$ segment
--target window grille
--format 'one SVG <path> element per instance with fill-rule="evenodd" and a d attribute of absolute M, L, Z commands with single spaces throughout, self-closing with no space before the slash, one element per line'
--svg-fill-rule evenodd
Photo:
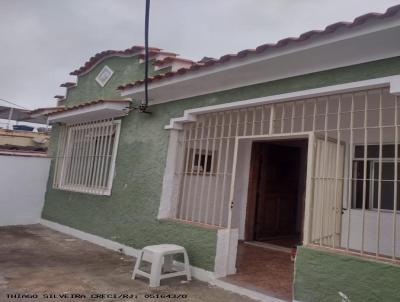
<path fill-rule="evenodd" d="M 111 191 L 115 160 L 118 142 L 120 127 L 120 121 L 109 120 L 105 120 L 60 126 L 58 149 L 56 159 L 53 187 L 57 189 L 100 195 L 110 195 Z"/>

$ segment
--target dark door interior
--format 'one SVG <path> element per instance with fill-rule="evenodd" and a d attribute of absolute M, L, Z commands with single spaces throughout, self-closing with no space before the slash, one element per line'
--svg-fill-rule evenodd
<path fill-rule="evenodd" d="M 304 160 L 306 146 L 306 141 L 302 140 L 297 141 L 283 142 L 257 142 L 253 143 L 252 154 L 248 209 L 252 216 L 247 219 L 246 226 L 247 240 L 251 240 L 269 242 L 280 245 L 291 245 L 296 244 L 301 240 L 300 235 L 302 216 L 300 212 L 302 208 L 302 198 L 304 194 L 305 166 L 302 160 Z M 247 226 L 250 223 L 251 227 Z"/>

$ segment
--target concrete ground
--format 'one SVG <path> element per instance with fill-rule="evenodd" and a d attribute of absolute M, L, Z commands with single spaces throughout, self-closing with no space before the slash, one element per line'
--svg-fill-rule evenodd
<path fill-rule="evenodd" d="M 39 225 L 32 225 L 28 226 L 20 226 L 0 227 L 0 302 L 19 301 L 49 301 L 54 302 L 67 301 L 110 301 L 117 302 L 140 301 L 210 301 L 249 302 L 254 300 L 221 289 L 199 281 L 185 282 L 185 277 L 180 277 L 162 280 L 159 288 L 149 289 L 147 279 L 131 280 L 131 275 L 134 262 L 133 258 L 63 234 Z M 163 299 L 162 295 L 167 295 Z"/>

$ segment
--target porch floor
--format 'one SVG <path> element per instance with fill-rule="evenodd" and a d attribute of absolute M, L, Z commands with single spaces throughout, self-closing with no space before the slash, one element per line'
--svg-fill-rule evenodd
<path fill-rule="evenodd" d="M 224 281 L 228 282 L 260 292 L 264 294 L 288 301 L 292 300 L 294 265 L 291 259 L 290 253 L 270 249 L 239 242 L 237 258 L 237 274 L 223 278 Z"/>
<path fill-rule="evenodd" d="M 131 280 L 134 258 L 109 250 L 79 239 L 60 233 L 39 225 L 30 225 L 28 226 L 20 226 L 0 227 L 0 301 L 63 301 L 68 302 L 73 301 L 92 302 L 109 301 L 119 302 L 126 301 L 171 301 L 176 299 L 155 297 L 149 299 L 148 294 L 169 295 L 187 294 L 187 298 L 182 300 L 194 302 L 225 302 L 250 302 L 254 300 L 217 288 L 206 283 L 194 280 L 188 283 L 182 277 L 166 279 L 161 281 L 161 287 L 149 289 L 147 279 Z M 76 299 L 68 298 L 43 298 L 44 293 L 58 295 L 67 294 L 65 295 L 77 294 L 87 296 Z M 11 298 L 6 295 L 19 294 L 38 294 L 38 299 L 16 298 Z M 117 297 L 91 297 L 92 294 L 97 295 L 106 294 L 117 295 Z M 118 296 L 123 294 L 134 295 L 138 298 L 129 299 Z"/>

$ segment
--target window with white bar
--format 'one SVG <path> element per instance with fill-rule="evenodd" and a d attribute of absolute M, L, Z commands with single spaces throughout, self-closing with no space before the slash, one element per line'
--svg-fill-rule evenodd
<path fill-rule="evenodd" d="M 71 191 L 100 195 L 110 195 L 114 171 L 114 167 L 119 138 L 120 124 L 119 120 L 108 119 L 104 120 L 60 126 L 60 129 L 53 184 L 53 188 Z"/>
<path fill-rule="evenodd" d="M 392 212 L 394 204 L 394 185 L 396 181 L 394 178 L 395 167 L 394 152 L 394 144 L 384 144 L 382 147 L 382 160 L 381 167 L 382 171 L 381 176 L 381 190 L 380 194 L 381 206 L 381 210 L 388 210 Z M 367 145 L 366 172 L 366 192 L 365 209 L 376 210 L 378 209 L 378 192 L 380 164 L 379 163 L 379 145 Z M 352 208 L 355 209 L 362 209 L 363 193 L 364 150 L 364 146 L 355 146 L 353 165 L 353 185 Z M 400 196 L 397 196 L 397 211 L 400 211 Z M 398 191 L 400 185 L 398 176 L 396 187 Z"/>

